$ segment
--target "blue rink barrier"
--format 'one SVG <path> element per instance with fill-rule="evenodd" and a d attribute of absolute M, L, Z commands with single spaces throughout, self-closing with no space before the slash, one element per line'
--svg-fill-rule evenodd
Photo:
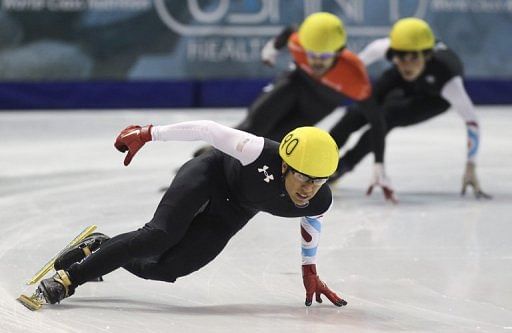
<path fill-rule="evenodd" d="M 192 81 L 97 81 L 88 81 L 84 82 L 42 82 L 34 83 L 30 82 L 0 83 L 0 109 L 92 109 L 141 108 L 183 108 L 193 106 L 196 100 L 197 83 Z"/>
<path fill-rule="evenodd" d="M 0 82 L 0 110 L 37 109 L 99 109 L 144 108 L 190 108 L 213 107 L 245 107 L 251 104 L 261 92 L 263 87 L 271 81 L 270 79 L 221 79 L 217 80 L 191 81 L 113 81 L 61 82 Z M 512 104 L 512 80 L 466 80 L 465 84 L 468 92 L 475 104 Z"/>

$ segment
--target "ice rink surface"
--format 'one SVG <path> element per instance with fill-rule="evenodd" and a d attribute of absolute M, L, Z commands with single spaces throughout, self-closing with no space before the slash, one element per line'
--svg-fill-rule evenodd
<path fill-rule="evenodd" d="M 300 233 L 298 220 L 279 218 L 261 212 L 232 239 L 223 253 L 207 267 L 172 284 L 140 279 L 121 269 L 107 275 L 103 283 L 88 283 L 78 289 L 75 295 L 56 306 L 48 306 L 37 312 L 30 312 L 15 300 L 22 292 L 31 294 L 35 287 L 24 283 L 45 263 L 87 225 L 97 224 L 99 231 L 112 235 L 136 229 L 150 219 L 162 193 L 158 190 L 169 183 L 176 168 L 182 164 L 201 143 L 161 142 L 147 144 L 127 169 L 122 164 L 123 156 L 112 148 L 118 131 L 130 124 L 164 124 L 193 119 L 210 119 L 233 126 L 245 115 L 243 110 L 23 112 L 0 112 L 0 315 L 0 332 L 421 332 L 512 332 L 512 109 L 508 107 L 479 107 L 482 138 L 477 171 L 483 188 L 495 197 L 491 201 L 459 196 L 466 152 L 465 125 L 453 111 L 421 125 L 395 130 L 388 136 L 387 169 L 401 201 L 396 207 L 384 201 L 379 191 L 369 198 L 363 195 L 370 179 L 372 158 L 366 158 L 359 167 L 335 185 L 335 205 L 325 220 L 319 250 L 318 270 L 321 278 L 348 301 L 348 307 L 338 308 L 325 301 L 306 309 L 300 269 Z M 340 111 L 319 125 L 327 129 L 339 115 Z"/>

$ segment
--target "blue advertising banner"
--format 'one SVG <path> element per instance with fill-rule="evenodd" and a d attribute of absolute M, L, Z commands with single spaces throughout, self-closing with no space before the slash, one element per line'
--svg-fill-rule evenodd
<path fill-rule="evenodd" d="M 386 36 L 392 24 L 403 16 L 417 16 L 429 22 L 437 36 L 458 53 L 464 62 L 467 79 L 474 82 L 499 83 L 507 84 L 504 89 L 509 89 L 512 78 L 512 64 L 509 60 L 512 49 L 508 40 L 512 29 L 512 0 L 246 0 L 2 0 L 0 15 L 0 108 L 17 107 L 16 101 L 11 95 L 34 84 L 68 83 L 79 89 L 89 82 L 91 89 L 101 95 L 101 89 L 116 84 L 138 87 L 148 84 L 167 84 L 171 82 L 185 82 L 195 89 L 202 89 L 212 81 L 216 87 L 223 82 L 245 82 L 257 92 L 262 84 L 287 66 L 290 59 L 284 51 L 276 69 L 268 68 L 260 62 L 260 50 L 267 41 L 288 25 L 297 25 L 309 14 L 319 11 L 328 11 L 342 17 L 348 33 L 348 48 L 357 52 L 373 39 Z M 375 75 L 387 64 L 381 63 L 370 68 L 370 74 Z M 48 95 L 60 89 L 46 85 Z M 173 106 L 160 98 L 160 104 Z M 200 96 L 204 93 L 195 91 L 191 95 Z M 195 107 L 204 101 L 195 101 Z"/>

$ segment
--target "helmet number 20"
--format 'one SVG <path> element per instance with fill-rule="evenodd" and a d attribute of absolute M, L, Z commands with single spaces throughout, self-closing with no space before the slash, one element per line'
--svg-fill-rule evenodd
<path fill-rule="evenodd" d="M 288 134 L 283 140 L 282 144 L 282 148 L 288 156 L 291 155 L 298 145 L 299 141 L 299 139 L 294 137 L 294 135 L 292 134 Z"/>

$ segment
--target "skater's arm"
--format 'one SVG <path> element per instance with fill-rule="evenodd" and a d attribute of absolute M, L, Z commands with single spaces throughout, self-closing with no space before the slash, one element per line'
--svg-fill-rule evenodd
<path fill-rule="evenodd" d="M 229 155 L 239 160 L 244 165 L 252 163 L 260 154 L 263 148 L 264 142 L 264 138 L 242 131 L 225 126 L 209 120 L 201 120 L 197 121 L 192 121 L 162 126 L 153 126 L 151 130 L 152 141 L 193 141 L 202 140 Z"/>
<path fill-rule="evenodd" d="M 322 225 L 322 220 L 325 213 L 317 216 L 309 216 L 301 217 L 300 221 L 301 229 L 301 241 L 302 263 L 303 265 L 316 264 L 316 257 Z"/>
<path fill-rule="evenodd" d="M 281 49 L 287 45 L 288 40 L 291 35 L 295 31 L 295 27 L 289 26 L 282 30 L 282 32 L 277 36 L 267 41 L 261 51 L 261 58 L 262 62 L 271 67 L 275 65 L 278 54 Z"/>
<path fill-rule="evenodd" d="M 467 153 L 467 161 L 463 177 L 461 194 L 465 195 L 467 187 L 472 187 L 476 198 L 485 198 L 490 200 L 491 196 L 482 190 L 476 174 L 476 161 L 480 140 L 479 126 L 474 106 L 464 87 L 462 79 L 460 76 L 455 76 L 444 85 L 441 94 L 455 109 L 464 120 L 466 124 L 468 148 Z"/>
<path fill-rule="evenodd" d="M 318 216 L 302 217 L 301 222 L 302 250 L 302 269 L 303 283 L 306 290 L 305 306 L 311 306 L 313 301 L 313 295 L 318 303 L 322 303 L 321 295 L 325 295 L 334 305 L 339 306 L 347 305 L 347 302 L 340 297 L 321 280 L 317 272 L 316 263 L 316 255 L 321 227 L 323 214 Z"/>
<path fill-rule="evenodd" d="M 456 111 L 464 120 L 466 124 L 468 144 L 467 159 L 468 162 L 475 163 L 479 146 L 480 137 L 479 132 L 479 125 L 474 106 L 464 87 L 462 79 L 460 76 L 456 76 L 446 83 L 441 92 L 442 97 L 446 99 Z"/>
<path fill-rule="evenodd" d="M 358 53 L 358 57 L 362 60 L 365 66 L 368 66 L 372 64 L 377 61 L 384 59 L 387 51 L 390 45 L 390 38 L 384 38 L 376 39 L 366 46 L 363 50 Z"/>

